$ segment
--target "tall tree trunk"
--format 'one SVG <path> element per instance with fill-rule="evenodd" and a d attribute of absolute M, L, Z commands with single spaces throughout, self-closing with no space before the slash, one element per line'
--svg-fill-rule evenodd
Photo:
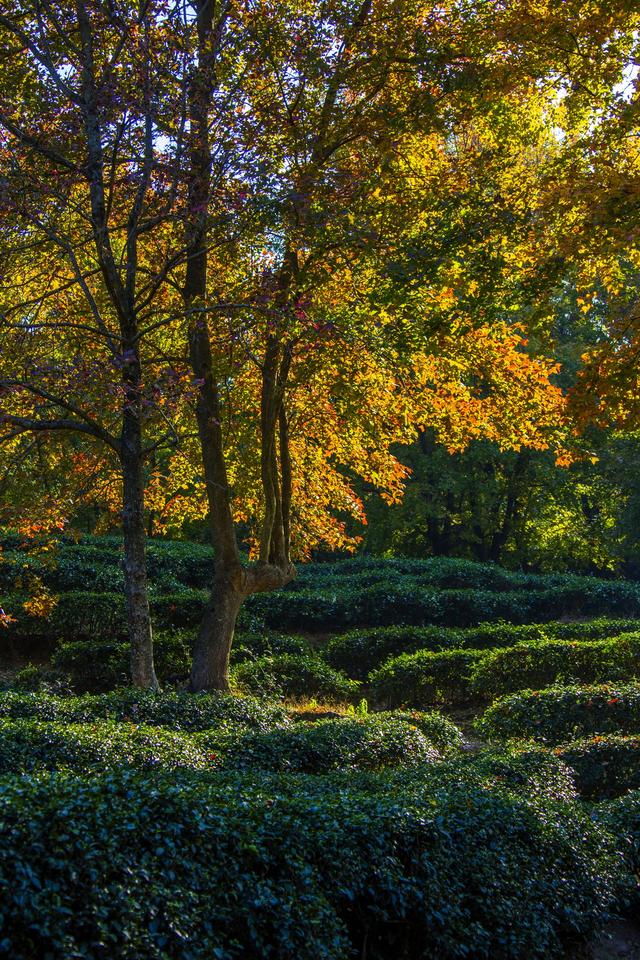
<path fill-rule="evenodd" d="M 195 691 L 214 689 L 224 691 L 229 690 L 229 659 L 238 614 L 245 595 L 230 579 L 218 575 L 214 580 L 211 597 L 207 604 L 194 647 L 191 677 L 191 688 Z"/>
<path fill-rule="evenodd" d="M 123 419 L 122 442 L 123 498 L 123 525 L 125 556 L 125 587 L 130 645 L 130 665 L 132 682 L 137 687 L 158 689 L 153 658 L 153 640 L 148 595 L 144 517 L 144 482 L 141 432 L 138 412 L 135 407 L 125 409 Z"/>

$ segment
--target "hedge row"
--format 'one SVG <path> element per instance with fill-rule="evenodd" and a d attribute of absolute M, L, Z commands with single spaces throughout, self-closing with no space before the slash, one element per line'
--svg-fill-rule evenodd
<path fill-rule="evenodd" d="M 486 738 L 498 740 L 527 739 L 554 744 L 566 743 L 572 740 L 612 733 L 635 734 L 640 733 L 640 681 L 621 684 L 609 684 L 580 687 L 576 685 L 554 687 L 539 691 L 526 690 L 500 698 L 476 722 L 477 731 Z"/>
<path fill-rule="evenodd" d="M 324 632 L 345 630 L 357 626 L 399 625 L 416 626 L 432 624 L 459 627 L 470 627 L 486 621 L 504 620 L 521 624 L 548 621 L 567 616 L 595 617 L 621 614 L 627 617 L 640 617 L 640 585 L 621 581 L 594 580 L 588 584 L 576 583 L 547 588 L 503 592 L 471 589 L 422 589 L 395 583 L 385 583 L 363 588 L 356 584 L 349 588 L 338 585 L 332 589 L 291 591 L 287 590 L 272 594 L 255 594 L 246 602 L 250 611 L 274 629 Z"/>
<path fill-rule="evenodd" d="M 396 626 L 353 630 L 333 637 L 322 654 L 333 667 L 342 670 L 355 679 L 364 680 L 369 673 L 387 661 L 401 654 L 428 650 L 432 652 L 461 648 L 484 649 L 511 646 L 521 642 L 550 639 L 565 640 L 594 640 L 610 638 L 638 630 L 640 623 L 636 620 L 597 619 L 589 621 L 557 622 L 534 624 L 488 623 L 476 627 L 461 629 L 442 627 L 416 627 Z"/>
<path fill-rule="evenodd" d="M 428 590 L 382 585 L 366 588 L 290 591 L 250 596 L 240 613 L 239 630 L 261 632 L 264 625 L 276 631 L 335 632 L 357 627 L 394 625 L 468 628 L 491 621 L 503 620 L 520 625 L 553 620 L 565 616 L 595 617 L 621 613 L 628 617 L 640 617 L 640 586 L 623 582 L 594 581 L 590 591 L 572 587 L 560 587 L 543 590 L 500 592 L 472 590 Z M 81 639 L 125 639 L 127 632 L 124 599 L 119 592 L 71 590 L 60 594 L 57 604 L 47 619 L 26 614 L 22 605 L 28 596 L 25 592 L 2 596 L 2 607 L 17 620 L 7 632 L 8 639 L 27 641 L 34 638 L 71 641 Z M 198 627 L 208 592 L 184 587 L 177 591 L 151 595 L 151 611 L 155 626 L 160 629 Z M 420 635 L 397 630 L 389 635 L 390 653 L 395 653 L 405 637 L 410 645 L 421 641 Z M 500 631 L 493 625 L 482 627 L 478 636 L 479 646 L 490 646 L 495 636 L 499 643 Z M 444 631 L 427 634 L 423 641 L 447 644 L 447 638 L 454 635 Z M 332 656 L 340 657 L 340 642 L 331 645 Z M 379 658 L 388 656 L 383 637 Z"/>
<path fill-rule="evenodd" d="M 373 702 L 392 707 L 406 705 L 421 708 L 438 702 L 455 703 L 479 699 L 488 699 L 534 686 L 542 688 L 561 681 L 588 683 L 621 680 L 640 674 L 640 634 L 626 634 L 611 640 L 583 642 L 550 640 L 533 641 L 493 651 L 487 650 L 459 649 L 440 652 L 420 651 L 414 654 L 404 654 L 389 661 L 369 676 L 368 686 Z"/>
<path fill-rule="evenodd" d="M 637 911 L 640 907 L 640 790 L 636 789 L 623 796 L 611 801 L 600 803 L 594 808 L 593 815 L 595 821 L 604 829 L 617 838 L 618 843 L 626 864 L 626 869 L 621 873 L 618 892 L 619 909 L 628 910 L 631 915 L 637 915 Z"/>
<path fill-rule="evenodd" d="M 279 706 L 261 703 L 256 700 L 223 694 L 193 694 L 173 692 L 157 693 L 134 689 L 126 689 L 100 695 L 87 695 L 76 697 L 63 697 L 34 693 L 0 692 L 0 719 L 18 719 L 90 724 L 99 720 L 105 720 L 172 728 L 179 731 L 204 731 L 214 729 L 224 732 L 245 729 L 264 731 L 288 725 L 287 713 Z"/>
<path fill-rule="evenodd" d="M 472 691 L 480 697 L 487 699 L 528 688 L 543 688 L 560 681 L 571 681 L 583 683 L 594 683 L 602 681 L 623 680 L 640 675 L 640 633 L 633 633 L 609 640 L 583 642 L 550 640 L 525 643 L 509 648 L 487 651 L 483 658 L 475 664 L 471 680 Z"/>
<path fill-rule="evenodd" d="M 310 654 L 283 654 L 271 657 L 262 657 L 242 663 L 233 670 L 233 681 L 244 693 L 271 698 L 317 698 L 337 702 L 352 701 L 360 695 L 360 684 L 333 668 L 317 656 Z"/>
<path fill-rule="evenodd" d="M 125 960 L 233 960 L 272 957 L 282 960 L 344 960 L 367 951 L 381 960 L 428 955 L 446 960 L 468 956 L 504 960 L 560 957 L 567 936 L 589 936 L 604 917 L 620 885 L 621 863 L 606 834 L 573 804 L 529 802 L 505 790 L 420 779 L 419 771 L 392 780 L 367 778 L 364 789 L 348 779 L 222 775 L 176 771 L 169 774 L 113 773 L 85 780 L 61 775 L 2 779 L 0 786 L 2 912 L 0 916 L 0 949 L 16 960 L 115 957 Z"/>
<path fill-rule="evenodd" d="M 97 692 L 106 691 L 127 683 L 130 676 L 130 647 L 128 642 L 117 640 L 78 640 L 59 643 L 51 658 L 51 666 L 68 680 L 76 692 Z M 182 681 L 188 678 L 191 669 L 192 647 L 195 629 L 176 628 L 171 630 L 159 630 L 154 633 L 154 658 L 157 675 L 161 683 Z M 262 657 L 274 657 L 282 654 L 302 656 L 308 653 L 308 644 L 303 638 L 276 634 L 271 631 L 265 630 L 261 632 L 239 633 L 232 649 L 232 663 L 243 663 L 257 660 Z"/>
<path fill-rule="evenodd" d="M 119 767 L 133 767 L 140 769 L 158 767 L 169 768 L 188 767 L 194 769 L 203 768 L 207 762 L 207 755 L 201 745 L 194 740 L 194 736 L 164 729 L 96 720 L 93 724 L 76 724 L 64 722 L 38 722 L 31 720 L 2 720 L 0 724 L 0 776 L 8 773 L 21 774 L 41 770 L 69 769 L 85 773 L 95 773 Z"/>
<path fill-rule="evenodd" d="M 578 741 L 554 749 L 554 754 L 571 767 L 575 774 L 575 782 L 579 793 L 585 800 L 603 800 L 617 797 L 630 790 L 640 788 L 640 736 L 629 736 L 604 735 Z"/>
<path fill-rule="evenodd" d="M 436 762 L 443 756 L 429 738 L 416 726 L 394 716 L 373 716 L 365 718 L 344 718 L 324 721 L 266 733 L 248 733 L 225 749 L 222 758 L 225 767 L 248 771 L 257 770 L 318 774 L 340 769 L 367 770 L 381 770 L 388 767 L 407 766 Z M 205 748 L 209 746 L 208 734 L 199 734 L 199 739 Z"/>
<path fill-rule="evenodd" d="M 376 705 L 391 708 L 402 706 L 409 706 L 419 709 L 438 703 L 454 704 L 468 701 L 472 698 L 471 675 L 475 665 L 486 655 L 483 650 L 453 650 L 439 653 L 420 651 L 415 654 L 404 654 L 386 663 L 369 677 L 368 689 L 371 698 Z"/>
<path fill-rule="evenodd" d="M 497 591 L 525 590 L 575 586 L 587 593 L 595 578 L 568 574 L 526 574 L 510 571 L 493 564 L 479 563 L 459 558 L 391 559 L 361 556 L 324 563 L 309 563 L 299 568 L 297 580 L 288 588 L 293 592 L 313 587 L 344 585 L 356 581 L 361 586 L 372 586 L 380 583 L 404 580 L 411 588 L 431 586 L 441 589 L 464 588 Z M 81 537 L 78 541 L 62 537 L 54 551 L 39 552 L 32 540 L 26 549 L 22 537 L 6 532 L 1 536 L 0 589 L 10 590 L 26 576 L 37 575 L 53 590 L 82 589 L 89 580 L 100 590 L 112 590 L 122 583 L 123 539 L 117 536 Z M 210 582 L 213 566 L 213 553 L 208 546 L 191 542 L 150 539 L 147 543 L 147 559 L 150 581 L 154 588 L 173 589 L 176 584 L 205 588 Z"/>

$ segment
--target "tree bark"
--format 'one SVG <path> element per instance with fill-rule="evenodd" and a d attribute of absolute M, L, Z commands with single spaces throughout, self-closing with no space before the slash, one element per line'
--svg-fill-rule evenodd
<path fill-rule="evenodd" d="M 191 680 L 191 690 L 196 691 L 211 689 L 225 691 L 229 690 L 229 659 L 235 631 L 236 619 L 245 596 L 231 580 L 223 576 L 215 577 L 210 600 L 207 604 L 194 647 Z"/>
<path fill-rule="evenodd" d="M 144 483 L 142 443 L 140 423 L 135 407 L 124 411 L 122 435 L 123 507 L 123 526 L 125 557 L 125 588 L 130 644 L 131 680 L 136 687 L 158 689 L 159 685 L 155 674 L 153 654 L 153 638 L 149 606 L 145 543 L 146 535 L 144 524 Z"/>

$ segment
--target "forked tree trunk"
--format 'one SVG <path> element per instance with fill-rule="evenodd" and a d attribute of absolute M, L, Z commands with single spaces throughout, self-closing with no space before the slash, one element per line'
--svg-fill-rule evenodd
<path fill-rule="evenodd" d="M 130 643 L 130 666 L 132 683 L 137 687 L 158 689 L 153 657 L 153 639 L 149 605 L 145 542 L 146 538 L 144 522 L 144 485 L 142 447 L 139 422 L 135 410 L 128 409 L 124 412 L 122 440 L 123 498 L 123 525 L 125 556 L 124 570 L 128 628 Z"/>
<path fill-rule="evenodd" d="M 232 583 L 223 577 L 216 577 L 214 583 L 210 600 L 207 604 L 194 647 L 190 687 L 193 691 L 212 690 L 228 691 L 229 687 L 229 658 L 234 636 L 236 620 L 245 595 Z"/>

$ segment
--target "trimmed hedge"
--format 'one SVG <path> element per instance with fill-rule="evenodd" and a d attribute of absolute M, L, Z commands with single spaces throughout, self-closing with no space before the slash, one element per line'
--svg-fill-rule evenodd
<path fill-rule="evenodd" d="M 231 652 L 231 664 L 237 664 L 263 657 L 272 657 L 284 654 L 304 655 L 311 653 L 308 641 L 299 636 L 286 635 L 265 629 L 261 631 L 241 632 L 236 634 Z"/>
<path fill-rule="evenodd" d="M 90 725 L 26 720 L 1 720 L 0 725 L 0 775 L 11 773 L 25 773 L 41 770 L 71 769 L 83 772 L 98 772 L 119 767 L 178 767 L 203 768 L 207 762 L 207 756 L 203 748 L 194 740 L 192 735 L 151 727 L 121 724 L 105 721 L 96 721 Z"/>
<path fill-rule="evenodd" d="M 558 958 L 568 935 L 589 936 L 605 916 L 617 888 L 619 865 L 609 838 L 573 805 L 529 802 L 504 791 L 441 783 L 434 788 L 415 771 L 389 781 L 368 776 L 366 790 L 351 786 L 346 778 L 221 775 L 160 771 L 152 775 L 118 772 L 85 780 L 57 775 L 0 780 L 2 914 L 0 918 L 0 950 L 10 950 L 13 960 L 114 957 L 130 960 L 234 960 L 269 957 L 285 960 L 347 960 L 368 944 L 380 960 L 429 955 L 444 958 L 471 956 L 483 960 Z"/>
<path fill-rule="evenodd" d="M 454 650 L 437 653 L 422 651 L 415 654 L 404 654 L 386 663 L 369 677 L 369 692 L 374 703 L 388 707 L 411 706 L 419 709 L 437 703 L 457 703 L 469 701 L 472 697 L 471 676 L 474 666 L 486 654 L 482 650 Z"/>
<path fill-rule="evenodd" d="M 594 821 L 616 838 L 627 868 L 621 875 L 618 892 L 619 908 L 623 910 L 630 909 L 637 916 L 636 912 L 640 907 L 640 790 L 636 789 L 617 799 L 597 804 L 593 811 Z"/>
<path fill-rule="evenodd" d="M 263 657 L 239 664 L 233 671 L 233 680 L 242 691 L 253 695 L 282 698 L 319 698 L 335 701 L 352 701 L 359 693 L 360 685 L 334 669 L 318 657 L 311 655 L 282 654 L 274 657 Z"/>
<path fill-rule="evenodd" d="M 523 689 L 547 687 L 558 681 L 570 681 L 584 683 L 621 680 L 640 674 L 640 632 L 609 640 L 579 642 L 575 640 L 545 640 L 522 643 L 512 647 L 488 652 L 474 666 L 472 677 L 472 690 L 480 697 L 487 699 Z"/>
<path fill-rule="evenodd" d="M 130 648 L 127 642 L 78 640 L 60 644 L 53 654 L 51 660 L 53 668 L 68 677 L 74 689 L 79 692 L 103 692 L 127 683 L 130 676 Z M 154 659 L 157 676 L 161 682 L 175 681 L 187 678 L 190 671 L 192 634 L 187 630 L 157 631 L 154 636 Z"/>
<path fill-rule="evenodd" d="M 412 766 L 423 763 L 432 763 L 441 759 L 441 754 L 418 727 L 394 716 L 371 716 L 363 719 L 347 718 L 321 721 L 308 725 L 266 733 L 247 734 L 224 751 L 223 760 L 225 767 L 242 770 L 267 770 L 275 772 L 292 772 L 313 774 L 326 773 L 336 769 L 375 770 L 398 766 Z M 210 746 L 206 733 L 198 736 L 204 748 Z"/>
<path fill-rule="evenodd" d="M 374 718 L 379 721 L 389 719 L 401 720 L 419 730 L 434 747 L 445 755 L 458 753 L 464 747 L 464 738 L 460 729 L 450 720 L 439 712 L 403 711 L 398 710 L 391 712 L 384 711 L 369 715 L 369 719 Z"/>
<path fill-rule="evenodd" d="M 635 620 L 616 620 L 601 619 L 592 621 L 556 622 L 533 624 L 489 623 L 466 629 L 442 627 L 416 627 L 396 626 L 353 630 L 332 638 L 323 652 L 323 656 L 333 666 L 344 671 L 350 676 L 363 680 L 370 672 L 398 655 L 426 650 L 437 652 L 444 650 L 465 648 L 482 649 L 513 646 L 521 642 L 552 639 L 561 640 L 596 640 L 616 637 L 624 633 L 637 631 L 640 624 Z"/>
<path fill-rule="evenodd" d="M 470 627 L 489 621 L 504 620 L 518 624 L 552 621 L 562 617 L 597 617 L 623 614 L 627 617 L 640 617 L 640 585 L 624 581 L 604 581 L 588 578 L 569 578 L 555 586 L 503 591 L 476 589 L 445 589 L 425 588 L 399 580 L 382 582 L 368 587 L 337 582 L 331 589 L 286 589 L 278 593 L 253 595 L 247 602 L 248 608 L 273 629 L 325 632 L 348 630 L 353 627 L 396 625 L 416 626 L 435 625 Z"/>
<path fill-rule="evenodd" d="M 575 774 L 575 781 L 579 793 L 585 800 L 604 800 L 617 797 L 630 790 L 640 788 L 640 736 L 630 737 L 607 735 L 578 741 L 554 749 L 553 753 L 571 767 Z"/>
<path fill-rule="evenodd" d="M 563 757 L 542 750 L 504 749 L 500 750 L 485 750 L 457 761 L 450 765 L 452 771 L 461 771 L 467 778 L 470 774 L 483 785 L 494 788 L 501 786 L 529 799 L 535 798 L 542 802 L 549 800 L 560 800 L 567 803 L 575 802 L 577 795 L 573 770 Z"/>
<path fill-rule="evenodd" d="M 171 728 L 178 731 L 201 731 L 215 729 L 223 732 L 244 729 L 264 731 L 288 725 L 289 720 L 285 711 L 279 706 L 221 693 L 195 694 L 172 692 L 157 693 L 135 689 L 125 689 L 104 694 L 75 697 L 60 697 L 51 695 L 31 693 L 0 692 L 0 719 L 30 719 L 44 721 L 64 721 L 70 723 L 92 723 L 98 720 L 108 720 Z"/>
<path fill-rule="evenodd" d="M 476 728 L 483 737 L 499 740 L 527 739 L 554 744 L 561 744 L 576 739 L 612 733 L 640 734 L 640 682 L 589 686 L 558 686 L 539 691 L 526 690 L 500 698 L 476 722 Z"/>

